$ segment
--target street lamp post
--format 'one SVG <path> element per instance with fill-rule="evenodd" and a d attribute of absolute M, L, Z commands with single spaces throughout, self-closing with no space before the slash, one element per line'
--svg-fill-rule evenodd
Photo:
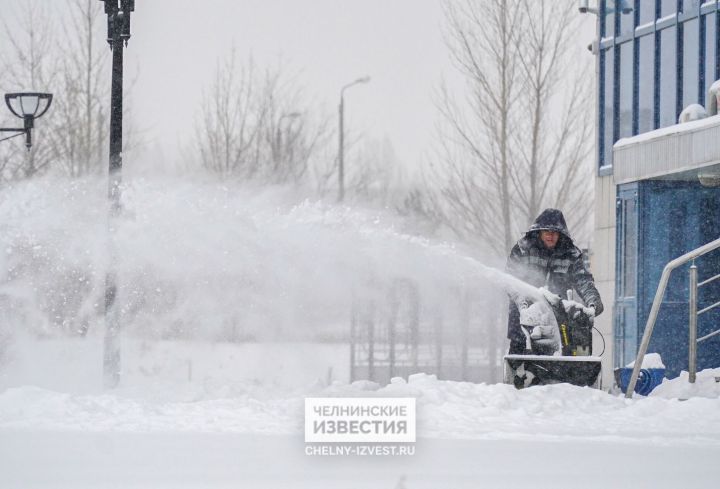
<path fill-rule="evenodd" d="M 103 372 L 106 387 L 116 387 L 120 379 L 120 346 L 119 342 L 120 322 L 120 310 L 117 304 L 117 293 L 118 287 L 117 274 L 115 270 L 115 254 L 112 236 L 116 226 L 115 221 L 121 214 L 122 150 L 123 97 L 123 51 L 131 36 L 130 31 L 131 14 L 134 10 L 135 0 L 99 0 L 104 2 L 108 22 L 107 41 L 113 53 L 112 60 L 111 98 L 108 196 L 110 205 L 109 216 L 110 240 L 110 263 L 106 274 L 105 295 L 105 315 L 106 327 L 104 343 Z"/>
<path fill-rule="evenodd" d="M 359 78 L 352 82 L 342 87 L 340 93 L 339 116 L 339 137 L 338 160 L 338 170 L 339 186 L 338 201 L 343 203 L 344 197 L 344 94 L 345 90 L 355 85 L 370 82 L 370 76 L 364 76 L 366 77 Z"/>
<path fill-rule="evenodd" d="M 299 112 L 292 112 L 290 113 L 284 114 L 279 118 L 277 127 L 276 132 L 276 144 L 277 148 L 276 150 L 278 159 L 283 156 L 282 145 L 282 124 L 283 120 L 287 119 L 291 121 L 303 115 Z M 288 125 L 292 123 L 290 122 Z"/>
<path fill-rule="evenodd" d="M 19 93 L 9 93 L 5 95 L 6 104 L 10 111 L 16 116 L 24 120 L 24 128 L 0 128 L 0 132 L 12 132 L 17 134 L 0 139 L 1 141 L 24 134 L 26 138 L 25 144 L 29 152 L 32 145 L 32 130 L 34 127 L 34 120 L 45 114 L 49 108 L 52 102 L 53 94 L 36 92 L 23 92 Z"/>

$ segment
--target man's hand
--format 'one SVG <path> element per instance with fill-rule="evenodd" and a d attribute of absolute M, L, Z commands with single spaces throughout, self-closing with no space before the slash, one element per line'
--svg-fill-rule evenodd
<path fill-rule="evenodd" d="M 595 311 L 594 305 L 584 306 L 577 302 L 565 300 L 567 301 L 563 301 L 563 305 L 567 314 L 569 319 L 575 324 L 589 324 L 591 327 L 594 323 Z"/>
<path fill-rule="evenodd" d="M 532 328 L 530 335 L 533 344 L 541 350 L 546 352 L 542 354 L 551 354 L 558 350 L 559 338 L 557 334 L 558 328 L 551 325 L 539 325 Z"/>

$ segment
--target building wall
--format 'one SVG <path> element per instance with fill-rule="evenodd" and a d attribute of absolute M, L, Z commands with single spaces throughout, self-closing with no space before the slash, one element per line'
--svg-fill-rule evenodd
<path fill-rule="evenodd" d="M 617 232 L 616 211 L 617 188 L 613 180 L 615 143 L 622 138 L 628 138 L 675 125 L 682 109 L 692 103 L 705 104 L 709 86 L 720 77 L 720 15 L 717 1 L 678 0 L 599 0 L 597 82 L 597 163 L 595 223 L 593 254 L 590 265 L 607 311 L 596 319 L 596 325 L 605 337 L 605 351 L 603 355 L 603 385 L 612 385 L 612 371 L 615 364 L 624 364 L 629 352 L 623 351 L 615 361 L 614 347 L 635 351 L 635 342 L 625 342 L 635 331 L 640 332 L 637 324 L 625 321 L 624 306 L 615 307 L 616 290 L 621 292 L 626 286 L 616 281 L 616 250 L 624 244 L 616 241 L 625 239 Z M 691 144 L 675 153 L 663 152 L 659 156 L 670 158 L 675 168 L 689 162 L 694 151 L 707 149 L 690 136 Z M 660 172 L 643 178 L 662 178 L 670 171 L 657 167 L 659 159 L 650 155 L 648 165 Z M 638 289 L 652 288 L 646 276 L 636 274 Z M 652 250 L 645 249 L 641 238 L 636 253 L 643 255 Z M 625 277 L 626 266 L 621 258 L 621 277 Z M 603 345 L 595 343 L 594 352 L 599 355 Z M 647 210 L 640 201 L 639 215 L 643 215 Z M 652 263 L 649 268 L 661 268 L 664 264 Z M 622 317 L 616 325 L 615 308 Z M 689 244 L 681 236 L 682 244 Z M 638 266 L 636 261 L 627 266 Z"/>
<path fill-rule="evenodd" d="M 595 189 L 595 216 L 593 250 L 591 257 L 591 270 L 605 307 L 603 314 L 596 318 L 595 325 L 604 337 L 605 341 L 605 350 L 602 356 L 603 380 L 603 386 L 607 388 L 613 385 L 613 310 L 615 291 L 616 211 L 615 213 L 616 191 L 612 176 L 597 177 Z M 598 336 L 594 335 L 593 353 L 597 355 L 602 351 L 603 345 Z"/>
<path fill-rule="evenodd" d="M 598 65 L 598 135 L 597 158 L 600 172 L 604 174 L 612 172 L 612 146 L 619 139 L 674 125 L 684 107 L 694 103 L 705 105 L 708 89 L 720 76 L 720 20 L 717 1 L 683 0 L 623 0 L 622 4 L 633 9 L 624 13 L 615 8 L 620 0 L 599 0 Z"/>

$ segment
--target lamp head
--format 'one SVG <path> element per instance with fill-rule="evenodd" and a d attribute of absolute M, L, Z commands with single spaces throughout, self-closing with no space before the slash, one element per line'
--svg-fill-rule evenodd
<path fill-rule="evenodd" d="M 371 80 L 370 76 L 365 76 L 360 78 L 359 78 L 354 82 L 357 83 L 367 83 Z"/>
<path fill-rule="evenodd" d="M 40 117 L 46 113 L 51 104 L 53 95 L 49 93 L 33 92 L 20 92 L 16 93 L 9 93 L 5 95 L 5 100 L 8 107 L 13 114 L 22 119 L 35 119 Z"/>

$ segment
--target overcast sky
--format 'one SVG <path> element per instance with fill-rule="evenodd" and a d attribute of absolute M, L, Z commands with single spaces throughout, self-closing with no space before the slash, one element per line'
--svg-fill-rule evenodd
<path fill-rule="evenodd" d="M 153 146 L 160 145 L 167 159 L 176 158 L 180 146 L 192 138 L 194 117 L 198 114 L 203 89 L 211 83 L 217 60 L 227 55 L 233 44 L 242 58 L 252 53 L 258 65 L 275 65 L 281 58 L 291 72 L 298 72 L 299 82 L 335 121 L 340 88 L 360 76 L 369 75 L 372 79 L 369 84 L 354 87 L 346 93 L 346 129 L 370 138 L 390 138 L 399 159 L 411 168 L 426 152 L 432 139 L 437 115 L 433 103 L 433 93 L 443 78 L 458 81 L 442 38 L 443 15 L 440 0 L 139 0 L 132 24 L 132 37 L 126 55 L 127 79 L 136 79 L 132 91 L 134 116 L 147 141 Z M 11 7 L 21 5 L 25 0 L 0 0 L 0 15 Z M 590 41 L 594 27 L 592 16 L 586 16 L 589 28 L 585 39 L 577 40 L 584 46 Z"/>
<path fill-rule="evenodd" d="M 368 75 L 372 78 L 369 84 L 354 87 L 346 92 L 346 128 L 370 137 L 389 137 L 400 159 L 409 164 L 421 156 L 432 133 L 435 115 L 431 95 L 443 76 L 452 72 L 442 40 L 442 11 L 438 0 L 153 0 L 138 3 L 132 26 L 133 34 L 127 53 L 129 75 L 139 69 L 133 92 L 136 114 L 149 137 L 161 141 L 164 152 L 169 156 L 178 142 L 191 137 L 192 121 L 198 111 L 202 88 L 210 84 L 218 57 L 226 55 L 234 43 L 240 55 L 252 54 L 259 65 L 275 64 L 281 57 L 293 73 L 298 70 L 300 81 L 335 119 L 340 88 L 360 76 Z"/>

